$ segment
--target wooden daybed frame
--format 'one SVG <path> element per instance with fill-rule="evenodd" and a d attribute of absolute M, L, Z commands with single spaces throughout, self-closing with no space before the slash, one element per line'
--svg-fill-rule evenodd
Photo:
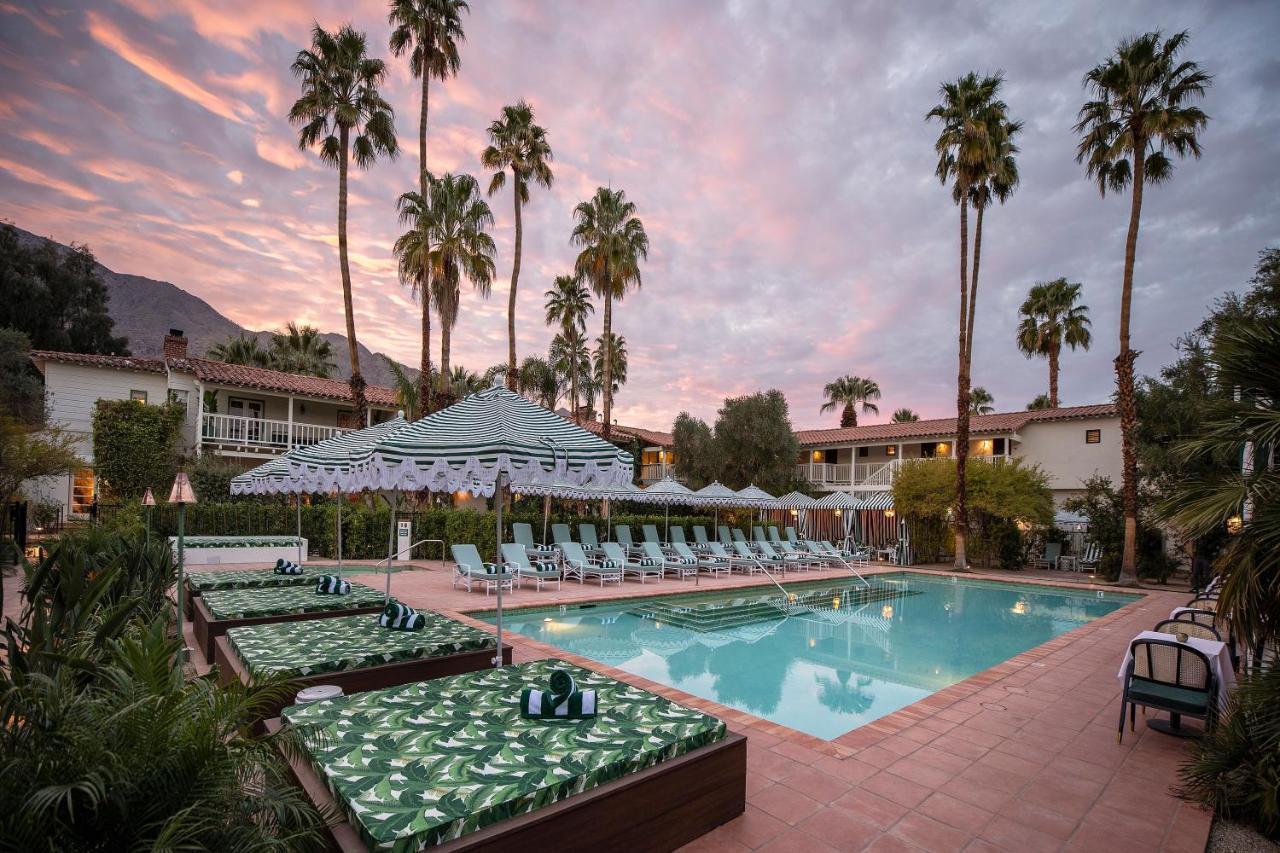
<path fill-rule="evenodd" d="M 492 667 L 496 649 L 488 648 L 439 656 L 394 661 L 367 667 L 297 677 L 292 679 L 304 687 L 322 684 L 340 686 L 345 694 L 357 693 L 486 669 Z M 214 662 L 219 670 L 221 683 L 226 684 L 239 680 L 242 684 L 249 685 L 251 678 L 250 672 L 232 645 L 229 637 L 224 635 L 216 637 Z M 503 663 L 509 666 L 512 661 L 512 648 L 508 645 L 503 646 Z M 285 700 L 279 706 L 265 711 L 264 716 L 274 718 L 289 701 Z"/>
<path fill-rule="evenodd" d="M 516 817 L 510 818 L 430 848 L 435 853 L 471 853 L 519 850 L 554 850 L 558 853 L 599 853 L 619 849 L 632 853 L 666 853 L 692 841 L 744 813 L 746 802 L 746 736 L 729 732 L 724 739 Z M 344 813 L 305 756 L 288 759 L 296 780 L 317 807 Z M 343 853 L 367 853 L 369 849 L 349 820 L 330 827 L 331 849 Z M 278 731 L 283 725 L 278 717 L 265 722 L 268 732 Z"/>
<path fill-rule="evenodd" d="M 217 619 L 211 612 L 202 596 L 193 601 L 192 627 L 198 647 L 204 658 L 205 663 L 213 664 L 216 640 L 232 628 L 255 625 L 340 617 L 363 614 L 381 613 L 384 608 L 383 604 L 366 607 L 331 610 L 319 610 L 297 613 L 270 614 L 261 616 Z"/>

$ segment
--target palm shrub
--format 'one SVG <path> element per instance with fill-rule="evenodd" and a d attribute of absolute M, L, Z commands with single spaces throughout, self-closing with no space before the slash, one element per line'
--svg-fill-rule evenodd
<path fill-rule="evenodd" d="M 1280 667 L 1274 661 L 1264 668 L 1244 677 L 1230 697 L 1225 715 L 1216 727 L 1194 742 L 1192 758 L 1180 769 L 1185 795 L 1214 810 L 1220 817 L 1252 824 L 1271 839 L 1280 839 Z"/>

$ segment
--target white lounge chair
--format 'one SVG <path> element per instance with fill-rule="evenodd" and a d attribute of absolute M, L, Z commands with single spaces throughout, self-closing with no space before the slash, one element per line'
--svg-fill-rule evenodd
<path fill-rule="evenodd" d="M 470 592 L 475 584 L 483 584 L 486 595 L 500 585 L 505 589 L 514 591 L 515 576 L 493 563 L 483 561 L 476 547 L 471 544 L 457 544 L 450 546 L 455 564 L 453 578 L 453 587 L 461 585 Z"/>
<path fill-rule="evenodd" d="M 605 542 L 601 546 L 607 559 L 623 565 L 624 573 L 639 578 L 642 584 L 646 582 L 648 578 L 654 577 L 660 580 L 664 575 L 663 561 L 654 561 L 649 558 L 630 558 L 618 542 Z"/>
<path fill-rule="evenodd" d="M 697 562 L 694 557 L 687 561 L 683 557 L 666 555 L 656 543 L 645 541 L 641 546 L 645 558 L 658 561 L 662 568 L 664 573 L 673 573 L 682 581 L 697 574 L 698 570 Z"/>
<path fill-rule="evenodd" d="M 624 563 L 612 561 L 606 557 L 599 560 L 590 559 L 580 543 L 566 542 L 561 544 L 563 552 L 566 578 L 578 577 L 581 585 L 588 577 L 598 580 L 602 588 L 606 582 L 622 583 L 624 575 Z"/>
<path fill-rule="evenodd" d="M 695 554 L 685 542 L 676 542 L 671 545 L 676 556 L 687 561 L 692 560 L 696 566 L 698 570 L 704 571 L 718 577 L 721 573 L 731 576 L 732 568 L 731 563 L 727 556 L 723 557 L 708 554 L 700 555 Z"/>
<path fill-rule="evenodd" d="M 540 592 L 544 584 L 556 583 L 557 589 L 561 589 L 562 573 L 555 560 L 539 560 L 535 562 L 531 560 L 524 546 L 518 543 L 503 543 L 502 550 L 505 567 L 510 571 L 514 571 L 521 587 L 526 579 L 536 582 L 536 589 Z"/>

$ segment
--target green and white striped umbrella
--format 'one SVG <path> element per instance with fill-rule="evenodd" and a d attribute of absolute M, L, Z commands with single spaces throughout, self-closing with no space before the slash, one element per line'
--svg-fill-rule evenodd
<path fill-rule="evenodd" d="M 738 493 L 716 481 L 694 492 L 694 496 L 698 499 L 700 505 L 716 507 L 736 507 L 741 505 L 738 501 Z"/>
<path fill-rule="evenodd" d="M 777 507 L 785 509 L 795 509 L 800 510 L 814 508 L 819 502 L 812 497 L 796 491 L 794 491 L 777 498 Z"/>
<path fill-rule="evenodd" d="M 606 487 L 631 481 L 632 455 L 548 410 L 507 389 L 496 387 L 469 396 L 456 404 L 394 432 L 353 457 L 353 478 L 365 488 L 446 491 L 466 490 L 477 496 L 492 497 L 500 471 L 513 486 L 558 481 L 571 484 Z"/>
<path fill-rule="evenodd" d="M 271 460 L 232 478 L 230 485 L 230 494 L 237 495 L 293 493 L 298 490 L 291 481 L 288 461 L 284 455 Z"/>
<path fill-rule="evenodd" d="M 364 458 L 381 441 L 409 427 L 401 412 L 392 419 L 359 430 L 343 433 L 312 445 L 296 448 L 284 457 L 289 463 L 290 475 L 298 481 L 298 487 L 305 492 L 326 492 L 336 490 L 351 492 L 358 491 L 365 486 L 353 473 L 353 463 L 358 458 Z"/>
<path fill-rule="evenodd" d="M 665 504 L 687 504 L 692 505 L 698 503 L 694 492 L 674 479 L 668 477 L 654 483 L 642 490 L 652 497 L 653 502 Z"/>
<path fill-rule="evenodd" d="M 756 508 L 777 508 L 777 500 L 774 496 L 752 484 L 736 493 L 741 506 Z"/>

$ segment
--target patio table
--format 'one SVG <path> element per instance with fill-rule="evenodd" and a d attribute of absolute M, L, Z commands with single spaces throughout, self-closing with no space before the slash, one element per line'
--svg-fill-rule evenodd
<path fill-rule="evenodd" d="M 1184 644 L 1204 654 L 1207 658 L 1217 686 L 1219 710 L 1224 708 L 1229 694 L 1235 688 L 1236 680 L 1227 645 L 1222 642 L 1191 637 Z M 1119 669 L 1117 676 L 1123 690 L 1127 668 L 1132 658 L 1132 642 L 1140 640 L 1155 640 L 1177 642 L 1172 634 L 1153 631 L 1142 631 L 1133 638 Z M 1147 725 L 1164 731 L 1164 726 L 1154 726 L 1150 720 Z"/>

